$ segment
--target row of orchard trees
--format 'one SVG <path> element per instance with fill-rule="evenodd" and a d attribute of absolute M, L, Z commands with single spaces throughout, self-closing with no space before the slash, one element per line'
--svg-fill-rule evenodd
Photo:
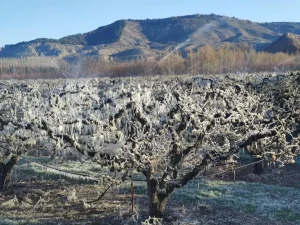
<path fill-rule="evenodd" d="M 204 74 L 246 73 L 267 71 L 270 72 L 277 72 L 292 71 L 300 69 L 300 59 L 299 55 L 292 55 L 284 53 L 275 53 L 257 52 L 246 44 L 225 44 L 215 48 L 208 45 L 185 52 L 185 58 L 178 52 L 174 52 L 170 49 L 165 52 L 165 57 L 158 59 L 147 59 L 131 61 L 108 61 L 101 58 L 92 57 L 80 58 L 71 62 L 67 62 L 62 59 L 48 57 L 36 58 L 4 59 L 0 59 L 0 79 L 15 78 L 52 78 L 97 77 L 101 76 L 110 77 L 137 76 L 144 75 L 170 75 L 191 74 L 191 75 Z"/>
<path fill-rule="evenodd" d="M 194 178 L 203 173 L 205 169 L 232 157 L 242 149 L 246 149 L 251 154 L 266 160 L 274 157 L 282 164 L 289 162 L 299 153 L 299 140 L 293 133 L 299 123 L 300 115 L 300 94 L 299 89 L 300 75 L 289 75 L 270 77 L 251 75 L 247 76 L 191 77 L 138 78 L 78 80 L 14 81 L 0 82 L 0 147 L 1 151 L 0 172 L 0 188 L 4 187 L 12 167 L 16 164 L 19 154 L 24 154 L 33 148 L 40 149 L 48 154 L 58 154 L 63 151 L 77 151 L 107 169 L 122 173 L 133 169 L 145 175 L 148 191 L 150 216 L 162 217 L 169 197 L 177 188 L 181 188 Z"/>

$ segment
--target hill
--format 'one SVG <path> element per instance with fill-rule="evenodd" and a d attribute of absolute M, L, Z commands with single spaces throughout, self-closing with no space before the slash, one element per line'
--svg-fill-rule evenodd
<path fill-rule="evenodd" d="M 100 27 L 90 32 L 67 36 L 60 39 L 52 39 L 40 38 L 35 40 L 4 46 L 0 51 L 0 57 L 52 56 L 67 59 L 72 59 L 83 56 L 92 56 L 101 57 L 104 59 L 114 59 L 127 60 L 139 58 L 160 57 L 165 54 L 165 49 L 174 49 L 184 51 L 198 47 L 207 44 L 214 46 L 221 45 L 227 42 L 231 43 L 244 42 L 254 46 L 258 50 L 262 50 L 279 37 L 285 32 L 300 33 L 300 23 L 257 23 L 245 20 L 213 14 L 207 15 L 201 15 L 197 14 L 193 15 L 158 19 L 134 20 L 120 20 L 108 25 Z"/>
<path fill-rule="evenodd" d="M 299 34 L 300 36 L 300 22 L 271 22 L 269 23 L 260 23 L 260 25 L 276 33 L 282 33 L 282 34 L 286 33 L 290 33 Z"/>
<path fill-rule="evenodd" d="M 291 53 L 295 53 L 300 50 L 300 35 L 298 35 L 290 33 L 286 33 L 283 35 L 275 41 L 270 44 L 266 50 L 267 51 L 272 53 L 281 52 Z"/>

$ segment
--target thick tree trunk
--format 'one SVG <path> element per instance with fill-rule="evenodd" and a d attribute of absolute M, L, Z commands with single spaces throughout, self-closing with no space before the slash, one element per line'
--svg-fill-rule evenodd
<path fill-rule="evenodd" d="M 150 205 L 149 212 L 149 216 L 152 217 L 159 218 L 163 218 L 163 217 L 165 214 L 166 205 L 167 199 L 165 200 L 153 202 Z"/>
<path fill-rule="evenodd" d="M 2 160 L 0 163 L 0 190 L 3 190 L 8 183 L 9 183 L 12 169 L 17 163 L 19 159 L 19 156 L 15 155 L 12 155 L 9 160 L 5 163 Z"/>
<path fill-rule="evenodd" d="M 169 194 L 163 193 L 158 193 L 157 190 L 157 186 L 156 184 L 152 184 L 148 182 L 148 187 L 149 201 L 149 216 L 151 217 L 162 218 L 164 215 L 166 207 L 167 199 L 168 201 Z"/>
<path fill-rule="evenodd" d="M 158 191 L 159 183 L 157 179 L 153 178 L 153 172 L 151 168 L 147 171 L 146 175 L 147 179 L 147 185 L 149 200 L 149 216 L 152 217 L 159 218 L 163 218 L 164 214 L 165 214 L 166 204 L 169 197 L 175 189 L 176 188 L 165 185 L 163 185 L 164 187 L 161 192 Z"/>
<path fill-rule="evenodd" d="M 4 187 L 5 179 L 6 176 L 5 171 L 5 166 L 4 162 L 0 162 L 0 189 L 1 191 Z"/>

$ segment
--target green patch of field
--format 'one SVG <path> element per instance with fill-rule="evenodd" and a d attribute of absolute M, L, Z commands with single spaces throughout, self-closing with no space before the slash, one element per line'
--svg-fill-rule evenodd
<path fill-rule="evenodd" d="M 69 181 L 73 183 L 94 183 L 98 181 L 105 181 L 105 175 L 107 172 L 99 165 L 95 163 L 82 163 L 78 161 L 67 161 L 61 162 L 52 160 L 48 158 L 36 157 L 27 157 L 30 161 L 23 158 L 21 159 L 19 164 L 14 168 L 15 172 L 14 180 L 24 180 L 28 179 L 33 180 L 54 180 L 63 179 Z M 42 165 L 45 165 L 49 167 L 43 167 Z M 75 175 L 81 174 L 85 176 Z"/>
<path fill-rule="evenodd" d="M 199 182 L 190 182 L 184 189 L 178 190 L 175 194 L 176 198 L 184 202 L 196 201 L 197 200 L 221 209 L 228 209 L 241 213 L 248 213 L 268 218 L 272 220 L 281 221 L 288 224 L 300 224 L 300 190 L 297 188 L 288 187 L 273 185 L 269 185 L 258 183 L 236 182 L 214 181 L 203 181 Z"/>

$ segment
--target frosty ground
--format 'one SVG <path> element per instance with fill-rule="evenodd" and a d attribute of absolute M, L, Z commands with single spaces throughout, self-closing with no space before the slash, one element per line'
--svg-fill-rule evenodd
<path fill-rule="evenodd" d="M 147 219 L 148 202 L 145 182 L 134 182 L 134 213 L 131 212 L 130 187 L 130 182 L 125 182 L 117 186 L 112 187 L 100 201 L 95 201 L 103 192 L 107 188 L 108 182 L 97 183 L 81 178 L 71 177 L 22 159 L 15 169 L 12 184 L 0 197 L 1 210 L 0 215 L 0 224 L 140 224 Z M 251 168 L 237 172 L 237 181 L 232 181 L 232 173 L 217 177 L 193 181 L 183 188 L 176 191 L 170 200 L 167 211 L 167 216 L 161 224 L 271 224 L 300 224 L 300 186 L 299 182 L 300 176 L 297 172 L 300 167 L 296 164 L 280 169 L 268 169 L 266 174 L 259 176 L 251 174 Z M 96 164 L 75 161 L 56 162 L 46 158 L 31 158 L 29 159 L 66 171 L 84 173 L 94 177 L 102 169 Z M 136 179 L 141 176 L 139 174 L 135 174 Z"/>

